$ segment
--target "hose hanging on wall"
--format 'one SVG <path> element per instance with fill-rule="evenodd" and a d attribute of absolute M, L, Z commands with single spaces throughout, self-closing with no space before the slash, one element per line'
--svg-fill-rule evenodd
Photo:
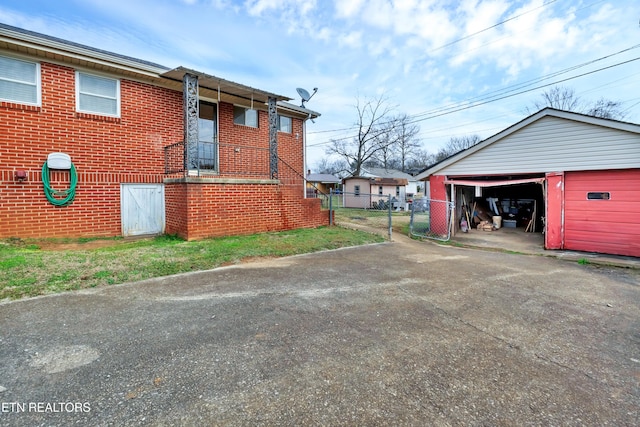
<path fill-rule="evenodd" d="M 44 186 L 44 192 L 47 199 L 50 203 L 56 206 L 64 206 L 69 204 L 74 200 L 78 178 L 76 170 L 68 155 L 61 153 L 52 153 L 44 163 L 42 169 L 42 179 Z M 50 165 L 52 169 L 69 169 L 70 173 L 70 185 L 69 189 L 62 191 L 56 190 L 50 186 L 49 171 Z M 64 198 L 55 198 L 61 196 Z"/>

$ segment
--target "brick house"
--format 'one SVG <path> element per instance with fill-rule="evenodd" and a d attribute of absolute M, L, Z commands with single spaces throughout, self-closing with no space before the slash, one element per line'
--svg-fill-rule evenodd
<path fill-rule="evenodd" d="M 305 198 L 304 164 L 305 120 L 320 114 L 287 102 L 289 98 L 181 67 L 170 69 L 163 66 L 36 33 L 0 24 L 0 223 L 0 237 L 60 237 L 137 235 L 167 233 L 190 239 L 328 225 L 328 213 L 321 210 L 320 200 Z M 48 155 L 63 156 L 62 165 Z"/>

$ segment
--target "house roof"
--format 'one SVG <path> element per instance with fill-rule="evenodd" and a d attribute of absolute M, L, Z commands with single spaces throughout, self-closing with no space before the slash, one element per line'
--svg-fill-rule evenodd
<path fill-rule="evenodd" d="M 170 68 L 155 63 L 95 48 L 70 41 L 0 23 L 0 49 L 6 50 L 25 55 L 39 57 L 45 59 L 63 62 L 103 71 L 117 71 L 123 74 L 131 76 L 144 76 L 148 78 L 156 77 L 161 73 L 166 71 Z"/>
<path fill-rule="evenodd" d="M 409 185 L 408 184 L 408 180 L 405 178 L 392 178 L 374 177 L 376 178 L 371 178 L 371 181 L 375 184 L 380 185 L 403 186 Z"/>
<path fill-rule="evenodd" d="M 477 144 L 451 156 L 429 167 L 415 177 L 418 180 L 423 180 L 434 174 L 463 160 L 501 140 L 502 140 L 529 126 L 546 118 L 554 118 L 567 120 L 571 122 L 593 125 L 603 128 L 640 134 L 640 125 L 621 121 L 596 117 L 547 107 L 527 117 L 521 121 L 509 127 L 486 139 Z M 501 162 L 506 162 L 502 158 Z"/>
<path fill-rule="evenodd" d="M 330 183 L 339 183 L 340 179 L 331 174 L 308 174 L 306 180 L 312 182 L 318 182 L 327 184 Z"/>
<path fill-rule="evenodd" d="M 366 176 L 386 178 L 403 178 L 409 181 L 415 180 L 413 176 L 407 173 L 403 172 L 399 170 L 379 167 L 363 167 L 362 169 L 364 173 L 360 176 Z"/>
<path fill-rule="evenodd" d="M 369 181 L 371 184 L 378 185 L 407 186 L 409 181 L 405 178 L 376 177 L 360 176 L 352 176 L 343 179 L 343 181 L 352 180 L 352 179 L 363 180 Z"/>
<path fill-rule="evenodd" d="M 170 88 L 178 91 L 182 91 L 182 78 L 187 72 L 198 76 L 201 95 L 214 99 L 219 99 L 226 102 L 249 106 L 254 102 L 264 105 L 271 96 L 277 100 L 279 109 L 284 109 L 294 114 L 309 118 L 318 118 L 320 113 L 287 103 L 291 98 L 237 83 L 201 72 L 182 67 L 171 68 L 148 61 L 99 49 L 74 42 L 0 23 L 0 49 L 31 57 L 71 64 L 85 68 L 145 80 L 157 85 Z"/>

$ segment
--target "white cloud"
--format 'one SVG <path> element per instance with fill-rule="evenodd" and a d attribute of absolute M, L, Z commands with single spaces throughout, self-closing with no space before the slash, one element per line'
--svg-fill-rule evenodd
<path fill-rule="evenodd" d="M 360 47 L 362 43 L 362 32 L 358 31 L 353 31 L 348 33 L 340 35 L 338 41 L 339 46 L 344 46 L 352 48 Z"/>
<path fill-rule="evenodd" d="M 244 4 L 250 16 L 260 16 L 269 11 L 286 11 L 288 15 L 296 16 L 294 15 L 304 16 L 316 8 L 316 0 L 246 0 Z"/>
<path fill-rule="evenodd" d="M 334 5 L 337 18 L 343 19 L 347 18 L 351 18 L 359 14 L 365 2 L 364 0 L 335 0 Z"/>
<path fill-rule="evenodd" d="M 516 9 L 506 11 L 503 3 L 495 2 L 478 5 L 473 1 L 465 3 L 463 10 L 468 13 L 466 34 L 472 34 L 486 28 L 487 30 L 455 45 L 456 54 L 449 63 L 455 67 L 479 61 L 485 63 L 492 63 L 500 69 L 504 70 L 513 78 L 518 77 L 523 71 L 564 53 L 579 49 L 578 45 L 585 33 L 575 22 L 575 16 L 571 10 L 560 10 L 559 14 L 550 6 L 545 6 L 542 0 L 534 0 Z M 514 16 L 518 17 L 494 28 L 487 29 L 499 22 Z M 472 23 L 478 20 L 481 24 Z"/>

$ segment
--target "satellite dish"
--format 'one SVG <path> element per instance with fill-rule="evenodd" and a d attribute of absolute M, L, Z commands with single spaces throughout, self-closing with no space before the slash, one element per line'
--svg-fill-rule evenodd
<path fill-rule="evenodd" d="M 310 100 L 313 96 L 317 92 L 318 88 L 314 88 L 312 94 L 309 94 L 309 93 L 306 89 L 302 88 L 297 88 L 296 90 L 297 92 L 300 96 L 302 100 L 301 107 L 305 107 L 304 103 Z"/>

